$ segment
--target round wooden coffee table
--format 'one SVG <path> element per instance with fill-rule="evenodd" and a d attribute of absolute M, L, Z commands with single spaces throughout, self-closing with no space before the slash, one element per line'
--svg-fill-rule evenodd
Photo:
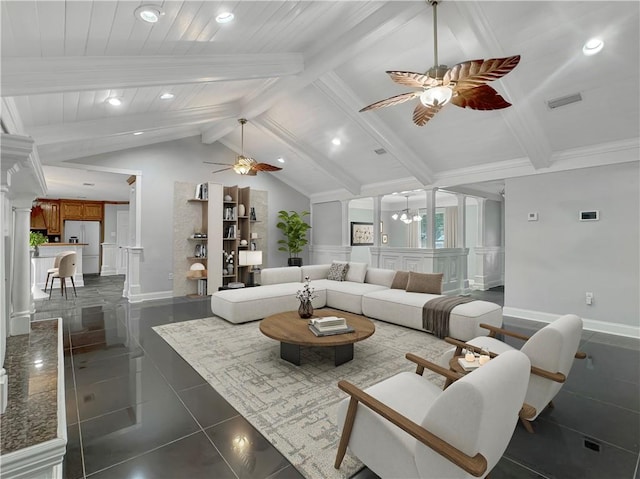
<path fill-rule="evenodd" d="M 353 359 L 354 351 L 353 343 L 369 338 L 375 331 L 375 325 L 366 317 L 342 311 L 330 309 L 320 309 L 314 311 L 313 317 L 320 317 L 335 316 L 345 318 L 348 325 L 353 328 L 355 332 L 319 337 L 314 335 L 308 328 L 308 320 L 300 318 L 296 310 L 268 316 L 260 322 L 259 328 L 264 335 L 280 342 L 280 354 L 281 358 L 296 365 L 300 365 L 300 346 L 325 347 L 333 347 L 335 351 L 335 365 L 338 366 Z"/>

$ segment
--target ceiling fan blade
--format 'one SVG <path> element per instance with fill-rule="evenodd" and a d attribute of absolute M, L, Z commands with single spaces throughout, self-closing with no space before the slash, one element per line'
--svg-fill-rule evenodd
<path fill-rule="evenodd" d="M 379 101 L 361 109 L 360 112 L 367 111 L 383 107 L 392 106 L 403 103 L 414 98 L 418 96 L 423 92 L 417 91 L 415 92 L 411 92 L 398 95 Z"/>
<path fill-rule="evenodd" d="M 468 108 L 476 110 L 494 110 L 506 108 L 512 106 L 497 91 L 488 85 L 484 84 L 474 88 L 461 90 L 451 99 L 451 103 L 463 108 Z"/>
<path fill-rule="evenodd" d="M 249 176 L 255 176 L 257 175 L 257 171 L 256 170 L 252 168 L 246 175 Z"/>
<path fill-rule="evenodd" d="M 421 126 L 425 125 L 443 106 L 442 105 L 432 106 L 425 106 L 422 102 L 418 102 L 413 114 L 413 120 L 416 125 Z"/>
<path fill-rule="evenodd" d="M 393 81 L 399 84 L 411 87 L 416 87 L 420 88 L 429 83 L 430 77 L 427 75 L 421 73 L 402 71 L 387 71 L 386 73 L 390 76 Z"/>
<path fill-rule="evenodd" d="M 232 169 L 232 166 L 230 166 L 227 168 L 220 169 L 218 170 L 212 171 L 212 175 L 213 174 L 220 172 L 225 171 Z"/>
<path fill-rule="evenodd" d="M 282 168 L 272 165 L 265 163 L 257 163 L 252 166 L 252 170 L 257 171 L 278 171 L 282 170 Z"/>
<path fill-rule="evenodd" d="M 227 163 L 209 162 L 211 161 L 203 161 L 203 163 L 217 165 L 221 165 L 232 166 L 231 164 Z"/>
<path fill-rule="evenodd" d="M 488 82 L 502 77 L 514 69 L 518 64 L 520 60 L 520 55 L 507 57 L 484 60 L 474 60 L 460 63 L 455 65 L 447 71 L 443 81 L 446 83 L 451 81 L 458 82 L 453 91 L 458 91 L 464 89 L 474 88 Z"/>

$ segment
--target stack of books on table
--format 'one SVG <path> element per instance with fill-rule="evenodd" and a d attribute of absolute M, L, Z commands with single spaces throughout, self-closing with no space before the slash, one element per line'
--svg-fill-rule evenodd
<path fill-rule="evenodd" d="M 345 318 L 341 318 L 333 316 L 329 317 L 317 318 L 313 318 L 309 320 L 309 328 L 314 335 L 319 336 L 324 336 L 348 333 L 355 330 L 347 324 Z"/>

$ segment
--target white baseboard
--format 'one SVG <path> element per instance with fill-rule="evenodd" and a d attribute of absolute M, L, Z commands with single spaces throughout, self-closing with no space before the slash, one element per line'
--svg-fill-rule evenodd
<path fill-rule="evenodd" d="M 636 326 L 632 326 L 619 323 L 604 322 L 604 321 L 583 318 L 583 326 L 585 330 L 636 338 L 640 338 L 640 328 Z M 562 315 L 510 307 L 503 307 L 503 315 L 516 318 L 523 319 L 545 323 L 550 323 Z"/>
<path fill-rule="evenodd" d="M 173 290 L 163 291 L 156 292 L 135 294 L 131 294 L 128 299 L 128 303 L 137 303 L 141 302 L 161 299 L 172 298 L 173 296 Z"/>
<path fill-rule="evenodd" d="M 117 275 L 117 272 L 115 268 L 102 268 L 100 272 L 100 276 L 106 276 Z"/>

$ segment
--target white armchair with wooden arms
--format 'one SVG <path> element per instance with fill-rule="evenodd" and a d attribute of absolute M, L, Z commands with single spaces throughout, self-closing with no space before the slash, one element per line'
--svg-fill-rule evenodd
<path fill-rule="evenodd" d="M 472 346 L 478 353 L 480 349 L 489 350 L 491 358 L 515 349 L 507 344 L 495 338 L 496 334 L 501 334 L 525 341 L 520 350 L 530 359 L 531 367 L 528 389 L 524 401 L 530 408 L 527 415 L 521 415 L 522 422 L 528 432 L 534 433 L 531 423 L 547 406 L 553 407 L 552 401 L 562 387 L 571 369 L 574 358 L 582 359 L 586 357 L 585 353 L 578 351 L 582 330 L 582 319 L 574 314 L 567 314 L 546 325 L 530 337 L 505 329 L 483 324 L 479 325 L 490 331 L 490 335 L 477 337 L 465 343 L 451 338 L 444 339 L 457 347 L 445 352 L 439 364 L 448 364 L 450 358 L 459 354 L 468 345 Z"/>
<path fill-rule="evenodd" d="M 383 478 L 459 478 L 486 477 L 502 456 L 513 434 L 527 387 L 530 363 L 525 354 L 511 350 L 464 377 L 412 354 L 405 356 L 417 364 L 416 373 L 403 372 L 363 390 L 345 381 L 339 381 L 339 387 L 351 396 L 340 402 L 338 410 L 338 423 L 343 429 L 335 463 L 336 468 L 340 467 L 347 448 L 375 473 Z M 451 386 L 443 390 L 422 376 L 424 367 L 455 381 Z"/>

